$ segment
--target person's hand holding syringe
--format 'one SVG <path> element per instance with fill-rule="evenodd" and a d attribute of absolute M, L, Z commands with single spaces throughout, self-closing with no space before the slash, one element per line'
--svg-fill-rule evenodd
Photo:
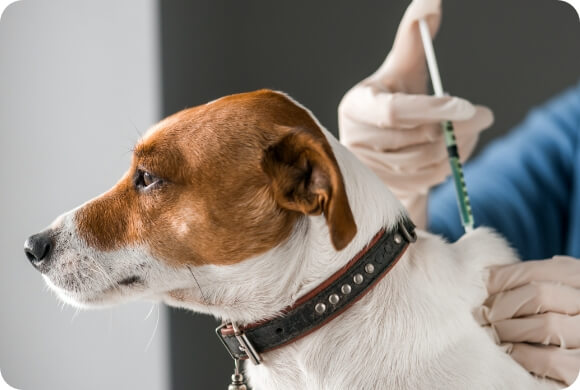
<path fill-rule="evenodd" d="M 425 229 L 427 196 L 430 188 L 442 182 L 450 172 L 445 139 L 439 123 L 452 120 L 456 128 L 458 151 L 462 161 L 466 160 L 472 152 L 477 142 L 479 133 L 493 122 L 492 112 L 486 107 L 473 105 L 466 100 L 456 97 L 427 95 L 427 72 L 425 55 L 417 21 L 425 18 L 430 37 L 435 35 L 440 23 L 440 1 L 427 1 L 412 2 L 402 19 L 391 51 L 383 64 L 375 73 L 352 88 L 344 97 L 339 107 L 339 124 L 341 141 L 354 152 L 362 161 L 376 172 L 408 209 L 417 226 Z"/>

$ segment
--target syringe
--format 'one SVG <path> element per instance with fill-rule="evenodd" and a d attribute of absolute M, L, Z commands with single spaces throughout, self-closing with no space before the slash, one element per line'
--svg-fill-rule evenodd
<path fill-rule="evenodd" d="M 462 165 L 460 161 L 453 126 L 451 121 L 445 121 L 441 123 L 444 135 L 456 194 L 461 221 L 466 233 L 472 231 L 474 226 L 474 222 L 471 207 L 464 178 Z M 419 19 L 419 27 L 431 80 L 435 96 L 444 96 L 444 93 L 434 51 L 428 26 L 424 19 Z"/>

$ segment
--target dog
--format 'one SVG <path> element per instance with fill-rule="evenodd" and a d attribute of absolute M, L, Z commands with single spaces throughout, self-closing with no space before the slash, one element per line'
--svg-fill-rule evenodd
<path fill-rule="evenodd" d="M 374 246 L 379 232 L 400 244 L 401 221 L 409 220 L 403 207 L 383 183 L 316 120 L 312 113 L 282 92 L 263 90 L 233 95 L 173 114 L 152 127 L 135 147 L 130 169 L 110 191 L 57 218 L 46 230 L 29 238 L 24 245 L 27 257 L 61 299 L 75 307 L 87 308 L 116 304 L 135 299 L 163 300 L 167 304 L 212 315 L 233 325 L 234 339 L 255 364 L 247 363 L 244 368 L 253 390 L 318 389 L 322 390 L 383 389 L 548 389 L 560 387 L 553 382 L 536 379 L 499 349 L 471 314 L 487 297 L 484 281 L 486 266 L 518 261 L 514 252 L 505 241 L 489 229 L 478 228 L 451 245 L 439 237 L 419 230 L 416 241 L 405 229 L 401 231 L 410 237 L 381 277 L 351 304 L 290 342 L 266 352 L 253 351 L 242 330 L 272 320 L 283 321 L 296 303 L 341 273 Z M 375 269 L 368 265 L 328 301 L 313 302 L 310 318 L 330 310 Z"/>

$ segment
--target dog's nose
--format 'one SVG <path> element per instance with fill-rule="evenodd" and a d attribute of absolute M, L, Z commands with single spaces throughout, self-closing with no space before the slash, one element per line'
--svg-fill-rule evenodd
<path fill-rule="evenodd" d="M 48 264 L 51 250 L 53 246 L 52 238 L 49 230 L 30 236 L 24 243 L 24 249 L 26 256 L 35 268 L 45 267 Z"/>

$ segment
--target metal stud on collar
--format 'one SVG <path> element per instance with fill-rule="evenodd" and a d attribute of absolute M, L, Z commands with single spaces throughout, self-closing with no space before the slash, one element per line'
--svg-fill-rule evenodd
<path fill-rule="evenodd" d="M 350 294 L 352 290 L 350 285 L 348 284 L 344 284 L 341 288 L 341 292 L 345 295 L 346 295 Z"/>
<path fill-rule="evenodd" d="M 331 304 L 336 305 L 340 300 L 340 298 L 338 294 L 331 294 L 328 299 Z"/>

